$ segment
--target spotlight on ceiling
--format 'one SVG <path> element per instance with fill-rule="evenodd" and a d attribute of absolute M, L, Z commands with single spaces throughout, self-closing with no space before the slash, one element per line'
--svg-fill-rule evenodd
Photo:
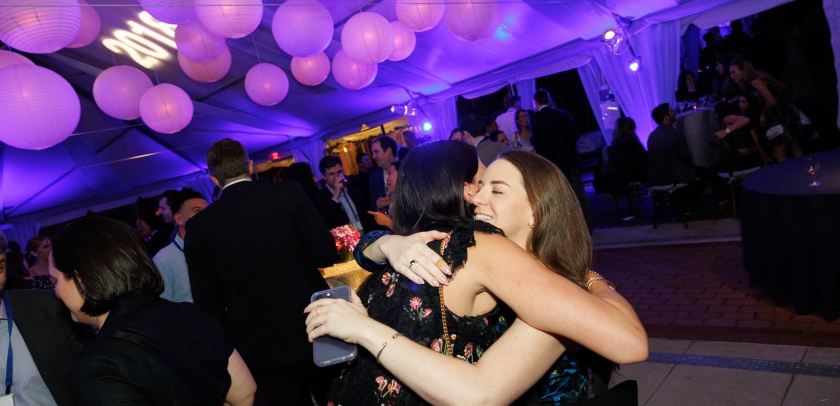
<path fill-rule="evenodd" d="M 607 29 L 604 33 L 604 39 L 605 41 L 609 41 L 613 39 L 616 35 L 616 34 L 615 30 L 610 28 L 611 29 Z"/>
<path fill-rule="evenodd" d="M 621 27 L 613 29 L 607 29 L 604 34 L 604 42 L 608 49 L 613 53 L 617 55 L 622 53 L 626 51 L 629 47 L 629 43 L 628 38 Z"/>
<path fill-rule="evenodd" d="M 393 105 L 390 110 L 392 113 L 399 114 L 405 116 L 415 116 L 416 114 L 416 109 L 410 107 L 406 105 Z"/>
<path fill-rule="evenodd" d="M 433 127 L 431 122 L 429 121 L 424 121 L 422 124 L 422 130 L 427 133 L 431 132 L 431 131 Z"/>
<path fill-rule="evenodd" d="M 641 61 L 640 57 L 635 57 L 637 58 L 632 59 L 628 67 L 629 67 L 630 71 L 635 72 L 639 70 L 641 66 Z"/>

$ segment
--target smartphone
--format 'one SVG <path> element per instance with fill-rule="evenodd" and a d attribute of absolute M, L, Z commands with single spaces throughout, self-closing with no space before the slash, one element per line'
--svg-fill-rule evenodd
<path fill-rule="evenodd" d="M 322 336 L 315 339 L 313 343 L 313 358 L 316 365 L 320 367 L 324 367 L 352 360 L 358 355 L 358 349 L 356 344 L 351 344 L 339 339 L 327 336 Z M 314 293 L 311 298 L 311 302 L 325 298 L 350 300 L 351 290 L 348 286 L 340 286 L 338 287 Z"/>

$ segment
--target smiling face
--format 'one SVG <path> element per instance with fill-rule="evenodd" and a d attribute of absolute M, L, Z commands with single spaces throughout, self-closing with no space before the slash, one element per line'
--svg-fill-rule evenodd
<path fill-rule="evenodd" d="M 159 200 L 159 204 L 158 206 L 160 214 L 164 219 L 168 223 L 174 223 L 174 216 L 168 202 L 168 198 L 164 197 Z"/>
<path fill-rule="evenodd" d="M 521 173 L 510 162 L 500 159 L 492 163 L 486 170 L 482 179 L 479 183 L 481 188 L 472 201 L 476 206 L 475 219 L 487 222 L 503 230 L 510 239 L 525 249 L 532 230 L 529 223 L 533 222 L 533 211 L 527 195 Z"/>

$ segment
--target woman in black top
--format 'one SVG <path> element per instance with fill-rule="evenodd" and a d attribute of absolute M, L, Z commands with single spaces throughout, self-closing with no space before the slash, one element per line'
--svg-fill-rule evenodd
<path fill-rule="evenodd" d="M 220 325 L 212 316 L 190 303 L 172 303 L 158 297 L 164 288 L 162 277 L 140 242 L 131 230 L 120 222 L 106 218 L 92 217 L 73 222 L 54 239 L 50 273 L 56 280 L 56 294 L 70 310 L 73 320 L 100 328 L 97 339 L 86 345 L 72 362 L 70 377 L 77 403 L 85 405 L 124 405 L 133 404 L 176 405 L 252 405 L 256 386 L 247 368 Z"/>

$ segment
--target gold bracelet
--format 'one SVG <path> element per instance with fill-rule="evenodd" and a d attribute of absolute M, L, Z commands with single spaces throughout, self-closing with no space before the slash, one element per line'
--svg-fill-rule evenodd
<path fill-rule="evenodd" d="M 380 357 L 383 351 L 389 342 L 385 341 L 382 345 L 377 353 L 375 358 L 376 358 L 378 364 L 381 364 L 380 359 Z M 398 332 L 396 332 L 396 333 L 392 335 L 392 340 L 397 338 L 398 336 L 402 336 L 402 334 Z"/>
<path fill-rule="evenodd" d="M 585 283 L 586 289 L 591 292 L 591 286 L 597 281 L 601 280 L 605 282 L 611 290 L 618 291 L 613 283 L 606 279 L 598 273 L 594 271 L 588 271 L 593 274 L 593 275 L 588 278 Z"/>

